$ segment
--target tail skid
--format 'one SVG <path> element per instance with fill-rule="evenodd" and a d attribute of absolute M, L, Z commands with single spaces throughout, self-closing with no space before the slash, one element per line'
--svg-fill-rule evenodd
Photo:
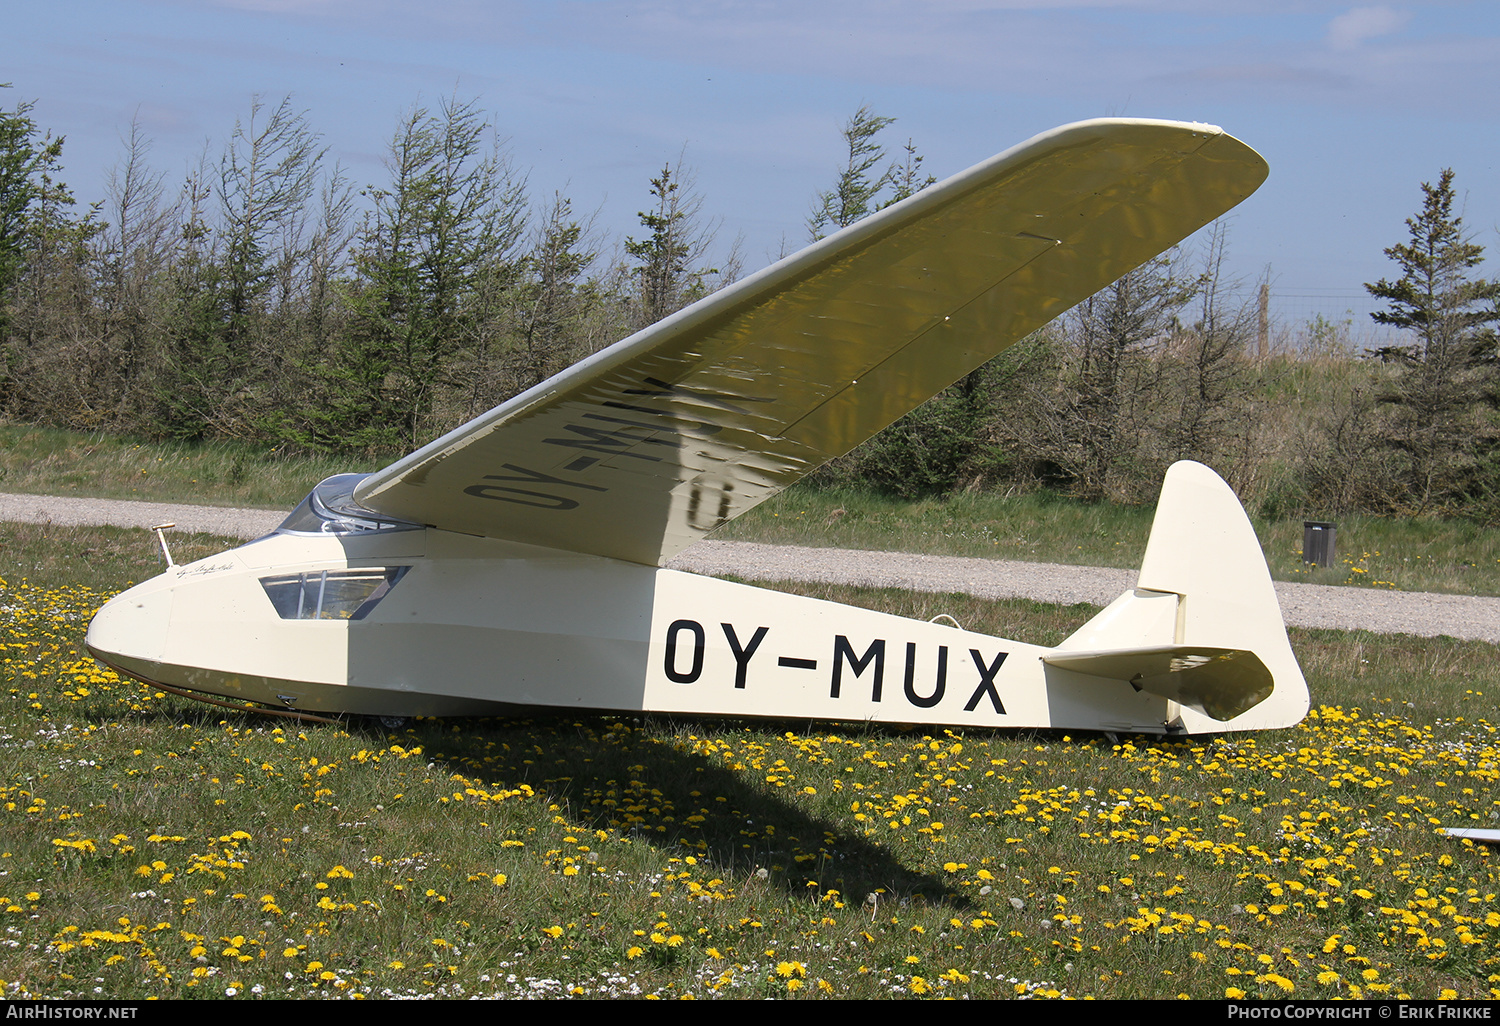
<path fill-rule="evenodd" d="M 1173 465 L 1166 476 L 1137 586 L 1119 597 L 1042 660 L 1048 665 L 1132 686 L 1169 699 L 1168 727 L 1189 733 L 1280 728 L 1297 724 L 1310 708 L 1307 687 L 1289 643 L 1271 579 L 1257 538 L 1233 490 L 1207 466 L 1186 460 Z"/>

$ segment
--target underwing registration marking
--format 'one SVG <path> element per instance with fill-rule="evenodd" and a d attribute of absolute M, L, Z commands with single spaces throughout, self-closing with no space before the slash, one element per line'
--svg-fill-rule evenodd
<path fill-rule="evenodd" d="M 641 401 L 605 400 L 592 412 L 581 412 L 560 428 L 555 436 L 540 439 L 540 444 L 583 451 L 561 468 L 565 474 L 583 474 L 606 460 L 627 458 L 645 463 L 672 465 L 671 451 L 687 449 L 684 438 L 709 439 L 723 431 L 723 427 L 685 414 L 676 408 L 644 405 L 650 399 L 663 398 L 701 407 L 705 405 L 748 417 L 752 414 L 738 403 L 770 403 L 767 397 L 717 395 L 646 377 L 641 388 L 623 389 L 621 396 L 641 397 Z M 587 496 L 556 490 L 567 488 L 603 493 L 611 490 L 606 486 L 562 477 L 508 462 L 500 468 L 507 473 L 489 474 L 462 490 L 469 496 L 560 512 L 578 509 Z M 694 488 L 687 516 L 692 525 L 707 531 L 730 517 L 733 483 L 723 483 L 714 519 L 700 523 L 701 489 Z M 616 415 L 615 411 L 643 414 L 660 419 L 654 422 Z"/>

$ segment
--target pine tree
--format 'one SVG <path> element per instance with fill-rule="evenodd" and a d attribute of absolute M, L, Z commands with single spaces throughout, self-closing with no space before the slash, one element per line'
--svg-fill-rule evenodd
<path fill-rule="evenodd" d="M 501 153 L 485 144 L 491 128 L 474 103 L 449 99 L 435 113 L 418 107 L 405 116 L 391 143 L 387 163 L 389 184 L 367 191 L 373 205 L 357 241 L 351 322 L 319 373 L 324 391 L 303 412 L 311 426 L 299 441 L 319 449 L 348 451 L 411 448 L 440 426 L 432 416 L 440 394 L 448 385 L 463 393 L 462 383 L 447 379 L 465 348 L 489 334 L 489 326 L 478 322 L 497 308 L 488 298 L 513 277 L 514 250 L 525 228 L 524 182 L 515 176 Z"/>
<path fill-rule="evenodd" d="M 167 355 L 157 387 L 156 429 L 169 436 L 190 439 L 258 430 L 254 425 L 277 400 L 276 381 L 291 358 L 286 330 L 295 315 L 276 283 L 302 255 L 286 253 L 286 241 L 299 237 L 308 204 L 317 187 L 323 153 L 305 115 L 286 98 L 271 110 L 256 96 L 247 119 L 239 122 L 215 167 L 204 161 L 191 173 L 184 191 L 182 239 L 174 270 L 174 298 L 164 331 Z"/>
<path fill-rule="evenodd" d="M 644 327 L 707 295 L 715 286 L 713 279 L 724 277 L 718 269 L 699 266 L 699 262 L 712 242 L 714 231 L 699 224 L 698 215 L 703 201 L 692 189 L 692 176 L 679 161 L 677 165 L 666 164 L 659 175 L 650 181 L 653 210 L 637 213 L 642 225 L 651 233 L 644 240 L 626 239 L 626 252 L 638 263 L 633 271 L 638 286 L 635 327 Z"/>
<path fill-rule="evenodd" d="M 902 157 L 880 170 L 886 158 L 886 150 L 876 137 L 897 119 L 873 114 L 867 106 L 863 106 L 845 124 L 841 134 L 846 146 L 846 160 L 834 189 L 820 193 L 807 223 L 813 241 L 856 222 L 873 212 L 906 198 L 934 183 L 936 179 L 922 171 L 923 159 L 910 138 L 902 149 Z"/>
<path fill-rule="evenodd" d="M 585 240 L 586 227 L 574 218 L 570 199 L 557 194 L 535 233 L 531 249 L 525 259 L 522 283 L 516 291 L 517 309 L 517 344 L 513 359 L 517 388 L 533 387 L 587 353 L 580 351 L 585 333 L 581 324 L 588 306 L 597 299 L 591 283 L 580 280 L 597 256 Z"/>
<path fill-rule="evenodd" d="M 24 102 L 9 111 L 0 111 L 0 343 L 4 343 L 9 319 L 9 309 L 15 298 L 15 290 L 25 265 L 28 219 L 33 208 L 42 198 L 42 175 L 55 169 L 60 159 L 64 139 L 39 136 L 39 129 L 31 115 L 34 103 Z M 6 82 L 0 88 L 10 88 Z"/>
<path fill-rule="evenodd" d="M 890 168 L 874 173 L 885 160 L 885 148 L 876 141 L 876 136 L 897 119 L 873 114 L 867 106 L 862 106 L 845 125 L 842 134 L 847 150 L 846 161 L 834 189 L 819 194 L 816 206 L 808 223 L 810 235 L 816 240 L 831 232 L 846 227 L 866 216 L 873 210 L 876 197 L 891 181 L 894 172 Z"/>
<path fill-rule="evenodd" d="M 32 103 L 21 103 L 12 111 L 0 112 L 0 409 L 18 417 L 94 426 L 97 421 L 90 392 L 100 364 L 95 337 L 95 279 L 91 272 L 92 246 L 103 228 L 95 205 L 80 217 L 70 212 L 76 202 L 66 184 L 60 180 L 63 139 L 41 131 L 31 117 Z"/>
<path fill-rule="evenodd" d="M 1470 276 L 1483 260 L 1483 249 L 1463 230 L 1462 219 L 1454 214 L 1453 170 L 1444 169 L 1437 184 L 1423 183 L 1424 202 L 1420 212 L 1406 221 L 1409 241 L 1383 251 L 1402 268 L 1400 278 L 1365 285 L 1370 294 L 1390 305 L 1371 315 L 1375 321 L 1409 332 L 1412 343 L 1383 349 L 1379 355 L 1399 365 L 1393 389 L 1386 398 L 1398 412 L 1388 440 L 1404 457 L 1409 496 L 1419 512 L 1452 498 L 1471 486 L 1478 442 L 1477 415 L 1495 371 L 1495 322 L 1500 319 L 1500 284 Z"/>
<path fill-rule="evenodd" d="M 936 177 L 923 172 L 922 165 L 925 158 L 917 152 L 913 139 L 909 138 L 902 149 L 903 155 L 898 163 L 893 163 L 888 171 L 889 179 L 893 191 L 890 197 L 880 205 L 880 209 L 906 199 L 936 182 Z"/>

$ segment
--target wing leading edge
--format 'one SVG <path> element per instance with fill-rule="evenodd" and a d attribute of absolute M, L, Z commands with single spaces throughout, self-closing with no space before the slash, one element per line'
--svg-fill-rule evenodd
<path fill-rule="evenodd" d="M 1079 123 L 1047 132 L 828 237 L 573 366 L 360 482 L 353 497 L 371 511 L 448 530 L 657 565 L 719 526 L 864 440 L 1013 343 L 1238 204 L 1265 180 L 1267 165 L 1252 149 L 1212 125 L 1110 118 Z"/>

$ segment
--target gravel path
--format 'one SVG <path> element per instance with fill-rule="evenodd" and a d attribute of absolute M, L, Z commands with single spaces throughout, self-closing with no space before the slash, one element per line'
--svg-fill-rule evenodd
<path fill-rule="evenodd" d="M 0 493 L 0 521 L 51 523 L 63 526 L 109 526 L 151 528 L 161 524 L 174 523 L 177 532 L 208 533 L 248 540 L 267 534 L 285 518 L 289 510 L 275 511 L 172 504 L 149 502 Z"/>
<path fill-rule="evenodd" d="M 1134 570 L 704 540 L 670 562 L 671 568 L 707 574 L 731 574 L 748 580 L 798 580 L 937 592 L 955 592 L 990 598 L 1024 597 L 1043 602 L 1104 604 L 1135 584 Z M 1500 644 L 1500 598 L 1389 591 L 1279 582 L 1275 586 L 1287 623 L 1299 626 L 1452 637 Z M 0 520 L 79 525 L 106 525 L 148 528 L 171 521 L 178 531 L 205 532 L 246 539 L 269 533 L 287 512 L 0 493 Z"/>

